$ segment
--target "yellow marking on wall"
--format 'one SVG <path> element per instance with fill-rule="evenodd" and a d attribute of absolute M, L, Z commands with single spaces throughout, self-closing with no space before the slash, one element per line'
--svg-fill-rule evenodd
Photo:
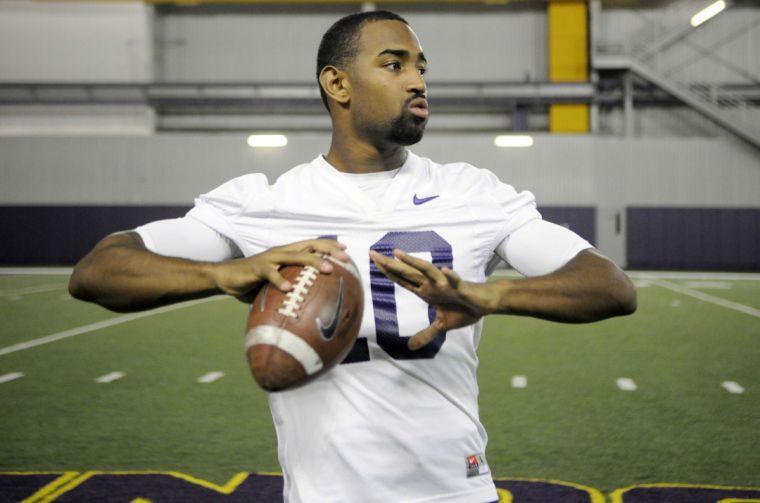
<path fill-rule="evenodd" d="M 586 0 L 550 0 L 547 11 L 549 40 L 549 79 L 553 82 L 588 82 L 588 31 Z M 589 108 L 587 104 L 551 104 L 550 109 L 550 131 L 554 133 L 581 133 L 589 131 Z"/>
<path fill-rule="evenodd" d="M 725 498 L 727 499 L 722 499 L 717 501 L 717 503 L 760 503 L 760 499 L 756 498 L 752 499 L 732 498 Z"/>
<path fill-rule="evenodd" d="M 143 498 L 136 498 L 131 501 L 131 503 L 153 503 L 151 500 Z"/>
<path fill-rule="evenodd" d="M 669 483 L 651 483 L 649 484 L 643 484 L 633 485 L 617 489 L 610 494 L 611 503 L 623 503 L 623 496 L 625 493 L 637 488 L 678 488 L 701 489 L 730 490 L 743 490 L 760 491 L 760 487 L 750 487 L 728 486 L 711 485 L 707 484 L 703 485 L 697 484 Z"/>
<path fill-rule="evenodd" d="M 589 495 L 592 503 L 605 503 L 605 497 L 598 489 L 591 487 L 571 482 L 549 479 L 525 478 L 493 478 L 496 480 L 509 482 L 510 481 L 515 481 L 532 482 L 545 483 L 570 487 L 584 491 Z"/>
<path fill-rule="evenodd" d="M 507 490 L 502 488 L 497 488 L 498 500 L 499 503 L 513 503 L 513 497 L 511 493 Z"/>
<path fill-rule="evenodd" d="M 584 133 L 589 131 L 589 118 L 588 105 L 584 104 L 552 104 L 550 107 L 550 131 L 553 133 Z"/>

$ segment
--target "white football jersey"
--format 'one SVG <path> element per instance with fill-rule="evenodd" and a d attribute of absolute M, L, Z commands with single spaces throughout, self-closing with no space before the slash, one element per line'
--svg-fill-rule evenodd
<path fill-rule="evenodd" d="M 345 244 L 363 279 L 365 303 L 359 338 L 346 361 L 308 385 L 295 390 L 268 394 L 279 445 L 279 459 L 285 478 L 285 500 L 291 502 L 490 502 L 498 499 L 485 456 L 487 435 L 478 418 L 477 349 L 483 322 L 439 335 L 429 346 L 414 352 L 406 348 L 408 338 L 431 323 L 435 312 L 426 303 L 382 275 L 368 257 L 371 249 L 390 256 L 395 247 L 436 264 L 454 269 L 464 280 L 484 282 L 487 263 L 499 247 L 505 249 L 511 235 L 541 219 L 531 192 L 517 192 L 488 171 L 462 163 L 440 165 L 410 153 L 380 200 L 370 197 L 320 156 L 281 175 L 272 186 L 261 173 L 241 176 L 200 197 L 186 217 L 204 223 L 249 257 L 273 246 L 320 237 L 334 237 Z M 564 262 L 590 244 L 564 229 L 571 237 L 558 253 Z"/>

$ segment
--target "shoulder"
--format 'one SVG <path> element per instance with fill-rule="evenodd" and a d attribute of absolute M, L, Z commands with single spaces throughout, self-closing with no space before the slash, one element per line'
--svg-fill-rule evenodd
<path fill-rule="evenodd" d="M 438 188 L 442 194 L 446 194 L 453 199 L 465 199 L 469 205 L 495 207 L 502 213 L 510 214 L 522 210 L 534 212 L 537 216 L 535 198 L 530 191 L 524 190 L 519 192 L 512 186 L 502 181 L 491 170 L 477 167 L 465 162 L 458 162 L 442 164 L 420 157 L 418 165 Z"/>
<path fill-rule="evenodd" d="M 267 191 L 269 188 L 269 183 L 266 175 L 259 173 L 253 173 L 240 176 L 227 181 L 203 195 L 202 197 L 215 197 L 232 198 L 236 199 L 241 198 L 245 198 L 249 193 L 256 192 Z"/>
<path fill-rule="evenodd" d="M 418 166 L 421 171 L 444 190 L 454 190 L 459 194 L 491 192 L 501 186 L 512 187 L 502 182 L 491 170 L 477 167 L 466 162 L 439 163 L 424 157 L 418 157 Z"/>
<path fill-rule="evenodd" d="M 271 185 L 265 173 L 250 173 L 231 179 L 210 191 L 199 196 L 201 200 L 217 200 L 234 201 L 243 206 L 252 198 L 262 201 L 272 197 L 278 189 L 283 190 L 295 184 L 299 185 L 304 183 L 305 178 L 312 176 L 316 160 L 309 163 L 300 164 L 292 168 L 281 175 Z"/>
<path fill-rule="evenodd" d="M 302 184 L 306 181 L 314 177 L 316 172 L 319 170 L 319 157 L 310 162 L 297 165 L 279 176 L 271 187 L 274 190 L 294 184 Z"/>

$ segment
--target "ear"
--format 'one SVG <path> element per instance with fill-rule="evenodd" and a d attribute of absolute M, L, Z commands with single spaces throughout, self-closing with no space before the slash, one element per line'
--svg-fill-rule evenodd
<path fill-rule="evenodd" d="M 327 65 L 321 71 L 319 77 L 320 84 L 329 98 L 343 105 L 347 104 L 350 100 L 350 83 L 348 79 L 348 75 L 344 71 L 340 70 L 333 66 Z"/>

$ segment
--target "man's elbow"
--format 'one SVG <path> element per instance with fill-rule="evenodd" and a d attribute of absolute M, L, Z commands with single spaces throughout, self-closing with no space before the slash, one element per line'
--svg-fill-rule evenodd
<path fill-rule="evenodd" d="M 69 294 L 74 298 L 85 301 L 92 301 L 92 296 L 91 291 L 88 287 L 87 274 L 86 267 L 80 262 L 75 267 L 69 279 L 68 288 Z"/>
<path fill-rule="evenodd" d="M 610 294 L 614 311 L 614 316 L 623 316 L 633 314 L 637 309 L 637 293 L 635 287 L 630 279 L 622 270 L 618 269 L 615 280 L 612 282 L 614 286 Z"/>

